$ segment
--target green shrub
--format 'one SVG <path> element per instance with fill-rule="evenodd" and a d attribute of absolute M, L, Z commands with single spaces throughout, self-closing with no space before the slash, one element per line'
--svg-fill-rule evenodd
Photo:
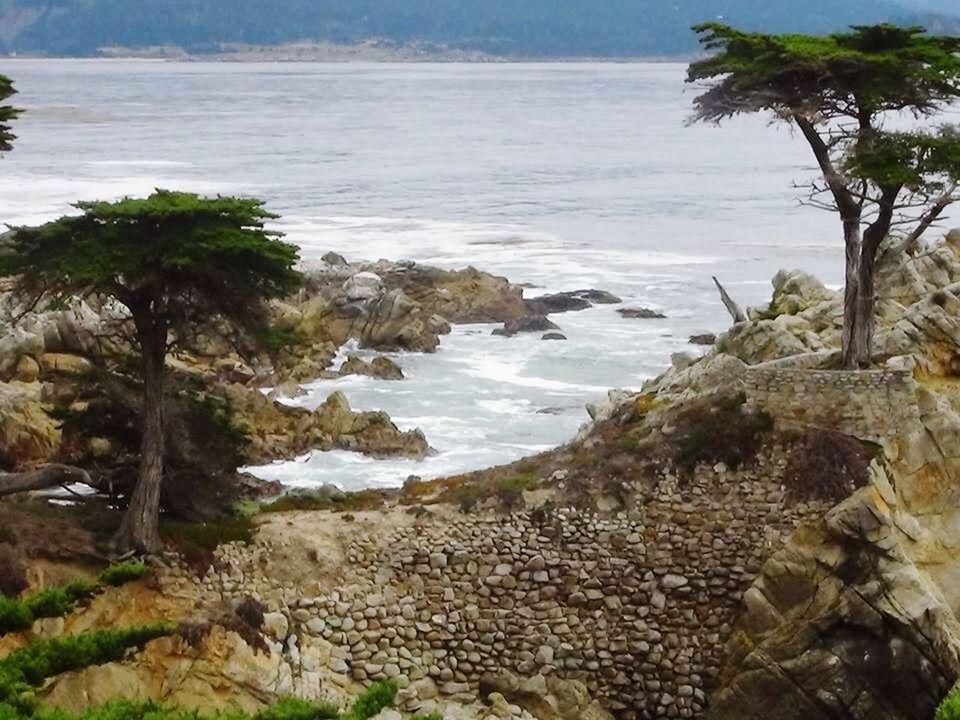
<path fill-rule="evenodd" d="M 141 578 L 149 572 L 149 567 L 140 562 L 127 562 L 110 566 L 101 572 L 98 583 L 80 579 L 75 580 L 63 586 L 45 589 L 21 599 L 16 599 L 0 596 L 0 635 L 29 629 L 36 619 L 63 616 L 72 611 L 76 605 L 91 598 L 104 585 L 117 586 Z"/>
<path fill-rule="evenodd" d="M 537 485 L 537 480 L 535 476 L 531 475 L 517 475 L 499 480 L 496 489 L 496 494 L 502 504 L 506 508 L 511 509 L 517 506 L 521 503 L 524 491 L 535 489 Z"/>
<path fill-rule="evenodd" d="M 111 565 L 101 572 L 99 576 L 99 581 L 104 585 L 116 587 L 141 579 L 150 573 L 150 567 L 144 563 L 136 561 L 128 561 Z"/>
<path fill-rule="evenodd" d="M 253 720 L 337 720 L 339 716 L 339 711 L 331 705 L 317 705 L 300 699 L 287 698 L 268 708 L 259 712 L 253 716 Z"/>
<path fill-rule="evenodd" d="M 384 709 L 392 706 L 398 690 L 397 684 L 391 680 L 375 683 L 356 699 L 350 710 L 342 716 L 342 720 L 368 720 L 378 714 Z"/>
<path fill-rule="evenodd" d="M 12 652 L 0 662 L 0 703 L 16 703 L 20 695 L 31 688 L 40 685 L 45 679 L 62 673 L 95 665 L 121 660 L 129 648 L 141 647 L 153 639 L 172 634 L 176 628 L 167 623 L 117 630 L 106 630 L 65 637 L 37 640 L 26 646 Z"/>
<path fill-rule="evenodd" d="M 689 403 L 675 420 L 676 432 L 668 438 L 675 464 L 683 471 L 690 472 L 700 463 L 723 463 L 732 470 L 753 459 L 762 444 L 764 434 L 774 428 L 773 418 L 763 412 L 744 411 L 745 395 L 741 393 L 733 396 L 711 397 Z"/>
<path fill-rule="evenodd" d="M 28 720 L 337 720 L 338 714 L 336 708 L 324 705 L 315 705 L 302 700 L 290 699 L 283 699 L 273 706 L 252 715 L 238 711 L 228 711 L 209 716 L 195 712 L 162 706 L 152 702 L 140 703 L 128 701 L 115 701 L 99 707 L 89 708 L 76 714 L 55 709 L 39 708 L 30 716 Z M 3 706 L 0 706 L 0 720 L 25 720 L 23 715 L 12 714 L 8 716 L 3 714 Z"/>
<path fill-rule="evenodd" d="M 944 700 L 936 713 L 935 720 L 960 720 L 960 688 L 953 690 Z"/>
<path fill-rule="evenodd" d="M 0 596 L 0 635 L 12 632 L 16 632 L 30 628 L 34 619 L 32 614 L 24 601 L 4 596 Z"/>
<path fill-rule="evenodd" d="M 442 716 L 437 713 L 432 713 L 427 715 L 418 715 L 413 717 L 412 720 L 443 720 Z"/>

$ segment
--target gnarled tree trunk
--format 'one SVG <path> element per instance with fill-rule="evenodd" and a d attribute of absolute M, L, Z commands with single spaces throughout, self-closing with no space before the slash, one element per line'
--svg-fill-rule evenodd
<path fill-rule="evenodd" d="M 858 369 L 860 358 L 858 343 L 861 339 L 858 318 L 858 310 L 861 291 L 860 272 L 862 245 L 860 229 L 859 217 L 855 220 L 844 221 L 845 263 L 845 277 L 841 361 L 844 369 Z"/>
<path fill-rule="evenodd" d="M 163 407 L 164 401 L 164 368 L 166 352 L 166 323 L 151 321 L 146 328 L 142 322 L 137 323 L 141 345 L 143 373 L 143 428 L 140 466 L 137 484 L 129 500 L 128 507 L 114 540 L 115 547 L 119 550 L 133 550 L 149 553 L 158 552 L 162 546 L 159 530 L 159 513 L 165 448 Z"/>

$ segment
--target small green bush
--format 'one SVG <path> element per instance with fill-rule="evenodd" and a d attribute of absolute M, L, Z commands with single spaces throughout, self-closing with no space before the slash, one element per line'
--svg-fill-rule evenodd
<path fill-rule="evenodd" d="M 21 599 L 9 598 L 0 595 L 0 635 L 29 629 L 36 619 L 63 616 L 69 613 L 80 603 L 88 600 L 104 586 L 119 586 L 131 581 L 141 578 L 149 572 L 149 567 L 140 562 L 126 562 L 110 566 L 101 572 L 98 583 L 77 579 L 63 586 L 45 589 Z"/>
<path fill-rule="evenodd" d="M 437 713 L 432 713 L 427 715 L 418 715 L 413 717 L 412 720 L 443 720 L 442 716 Z"/>
<path fill-rule="evenodd" d="M 141 579 L 150 573 L 150 567 L 144 563 L 136 561 L 128 561 L 111 565 L 101 572 L 99 576 L 99 581 L 104 585 L 116 587 Z"/>
<path fill-rule="evenodd" d="M 337 708 L 330 705 L 318 705 L 302 700 L 290 698 L 282 699 L 276 704 L 255 714 L 252 720 L 338 720 L 339 712 Z"/>
<path fill-rule="evenodd" d="M 65 637 L 37 640 L 26 646 L 12 652 L 0 662 L 0 703 L 16 704 L 21 694 L 40 684 L 47 678 L 66 672 L 122 659 L 128 649 L 142 646 L 153 639 L 172 634 L 176 628 L 167 623 L 118 630 L 106 630 Z"/>
<path fill-rule="evenodd" d="M 741 393 L 733 396 L 715 396 L 688 403 L 675 420 L 676 432 L 668 438 L 675 464 L 683 471 L 690 472 L 700 463 L 716 464 L 721 461 L 733 471 L 753 459 L 760 448 L 766 433 L 773 429 L 774 425 L 772 418 L 764 412 L 748 411 L 744 409 L 745 395 Z"/>
<path fill-rule="evenodd" d="M 391 680 L 386 680 L 371 685 L 366 691 L 357 698 L 349 711 L 342 716 L 342 720 L 368 720 L 378 714 L 384 709 L 392 706 L 398 690 L 397 684 Z"/>
<path fill-rule="evenodd" d="M 953 690 L 941 704 L 935 716 L 935 720 L 960 720 L 960 688 Z"/>
<path fill-rule="evenodd" d="M 12 632 L 16 632 L 30 628 L 34 620 L 33 616 L 25 602 L 17 599 L 0 596 L 0 635 Z"/>
<path fill-rule="evenodd" d="M 195 712 L 162 706 L 152 702 L 140 703 L 128 701 L 115 701 L 99 707 L 89 708 L 75 715 L 59 709 L 38 708 L 28 720 L 336 720 L 339 716 L 337 709 L 327 705 L 315 705 L 302 700 L 290 699 L 283 699 L 273 706 L 252 715 L 238 711 L 228 711 L 209 716 Z M 10 708 L 12 714 L 4 715 L 4 706 L 0 706 L 0 720 L 26 720 L 25 716 L 15 714 L 17 710 Z"/>

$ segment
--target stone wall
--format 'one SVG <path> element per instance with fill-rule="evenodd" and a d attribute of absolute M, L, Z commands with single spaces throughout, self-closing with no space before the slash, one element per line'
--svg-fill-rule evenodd
<path fill-rule="evenodd" d="M 400 680 L 402 706 L 408 710 L 430 710 L 436 696 L 467 700 L 475 697 L 482 674 L 506 668 L 528 678 L 540 675 L 582 680 L 601 703 L 621 718 L 701 717 L 722 663 L 725 643 L 745 592 L 768 556 L 801 521 L 821 516 L 826 508 L 818 502 L 789 505 L 781 485 L 783 452 L 774 448 L 750 468 L 738 472 L 702 467 L 688 480 L 667 474 L 624 488 L 636 498 L 628 511 L 610 519 L 572 509 L 432 518 L 428 515 L 401 528 L 384 517 L 381 529 L 355 535 L 347 547 L 344 575 L 337 587 L 306 598 L 300 584 L 274 585 L 263 578 L 263 566 L 272 560 L 268 549 L 256 558 L 235 547 L 226 555 L 219 571 L 207 577 L 208 587 L 233 601 L 249 594 L 260 598 L 290 621 L 286 647 L 307 647 L 311 639 L 330 644 L 327 671 L 361 683 L 392 676 Z M 345 522 L 337 515 L 319 514 L 316 523 Z"/>
<path fill-rule="evenodd" d="M 918 424 L 916 385 L 910 373 L 897 371 L 814 371 L 810 370 L 746 368 L 741 377 L 747 396 L 747 406 L 767 411 L 783 425 L 812 426 L 835 431 L 865 440 L 882 443 Z"/>

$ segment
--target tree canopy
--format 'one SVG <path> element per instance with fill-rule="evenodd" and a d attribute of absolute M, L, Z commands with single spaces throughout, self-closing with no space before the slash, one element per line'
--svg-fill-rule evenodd
<path fill-rule="evenodd" d="M 193 194 L 160 190 L 145 199 L 77 203 L 80 214 L 66 216 L 40 227 L 15 227 L 6 254 L 0 257 L 0 276 L 17 276 L 17 291 L 29 307 L 39 301 L 66 302 L 78 297 L 93 297 L 100 301 L 115 300 L 127 309 L 116 322 L 129 331 L 129 339 L 140 355 L 143 384 L 143 426 L 139 477 L 116 539 L 118 547 L 152 552 L 160 548 L 158 520 L 164 461 L 164 391 L 165 361 L 169 348 L 187 346 L 197 334 L 246 335 L 255 341 L 267 318 L 265 301 L 290 294 L 300 285 L 297 248 L 282 241 L 279 234 L 265 229 L 265 222 L 273 217 L 257 199 L 226 197 L 203 198 Z"/>
<path fill-rule="evenodd" d="M 881 244 L 895 228 L 906 232 L 905 250 L 939 219 L 948 206 L 960 199 L 960 132 L 954 126 L 936 123 L 937 115 L 960 96 L 960 38 L 930 35 L 923 28 L 888 25 L 856 26 L 847 31 L 823 36 L 747 32 L 718 22 L 694 26 L 709 57 L 690 64 L 687 81 L 707 86 L 694 102 L 694 120 L 716 123 L 743 113 L 766 112 L 797 127 L 811 148 L 820 170 L 820 179 L 810 183 L 806 203 L 837 212 L 843 225 L 846 254 L 846 277 L 843 362 L 846 367 L 864 366 L 870 363 L 874 305 L 873 269 Z"/>
<path fill-rule="evenodd" d="M 229 197 L 204 198 L 190 193 L 159 190 L 145 199 L 127 198 L 114 202 L 83 202 L 75 204 L 82 214 L 66 216 L 42 226 L 14 228 L 14 254 L 0 258 L 0 274 L 18 275 L 21 294 L 42 294 L 60 299 L 92 295 L 113 296 L 131 310 L 143 306 L 186 338 L 224 318 L 243 329 L 256 331 L 263 321 L 263 299 L 286 295 L 298 286 L 299 274 L 293 269 L 298 257 L 296 248 L 280 239 L 280 234 L 264 229 L 264 222 L 275 217 L 256 199 Z"/>
<path fill-rule="evenodd" d="M 9 124 L 20 115 L 21 111 L 9 105 L 0 105 L 0 152 L 10 151 L 13 147 L 13 142 L 16 138 Z M 0 75 L 0 103 L 6 101 L 16 93 L 13 83 L 7 76 Z"/>

